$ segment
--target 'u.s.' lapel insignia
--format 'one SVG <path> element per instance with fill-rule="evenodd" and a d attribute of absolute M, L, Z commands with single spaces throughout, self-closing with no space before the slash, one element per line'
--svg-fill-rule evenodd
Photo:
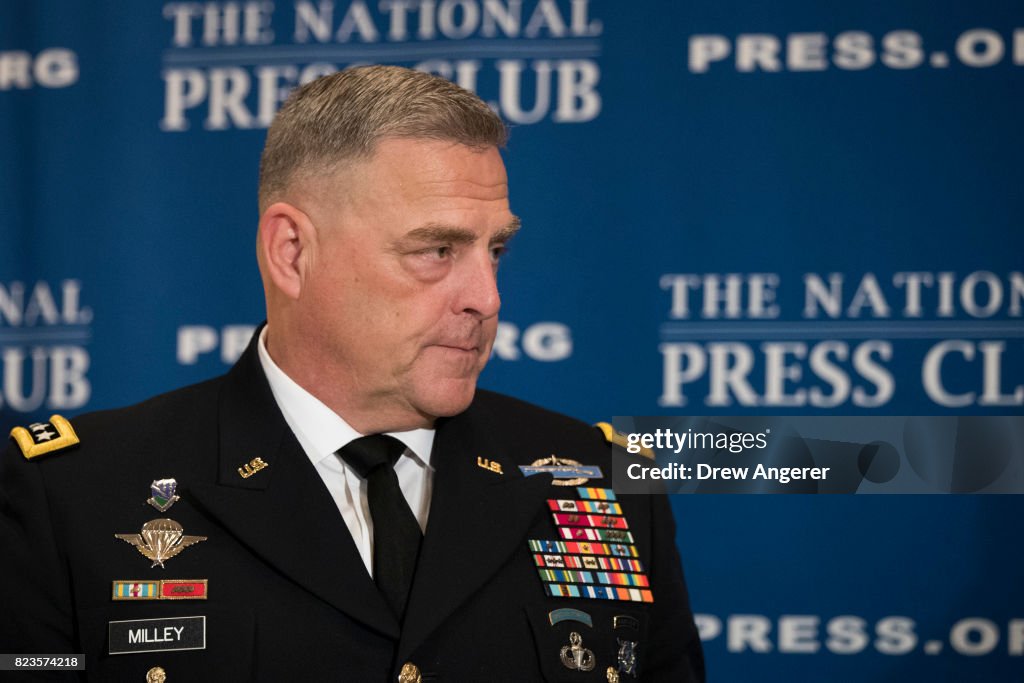
<path fill-rule="evenodd" d="M 76 445 L 80 442 L 69 421 L 60 415 L 53 415 L 48 422 L 36 423 L 32 424 L 27 427 L 16 427 L 11 430 L 10 435 L 18 445 L 24 457 L 30 459 Z"/>
<path fill-rule="evenodd" d="M 241 477 L 245 479 L 249 478 L 254 474 L 269 466 L 269 464 L 264 461 L 260 457 L 256 457 L 249 462 L 238 468 L 238 472 Z"/>
<path fill-rule="evenodd" d="M 140 534 L 115 534 L 115 537 L 131 544 L 145 557 L 153 561 L 151 568 L 157 566 L 164 567 L 164 561 L 176 557 L 184 548 L 208 539 L 204 536 L 192 536 L 184 535 L 182 526 L 176 521 L 169 519 L 155 519 L 144 524 Z"/>
<path fill-rule="evenodd" d="M 174 478 L 155 480 L 151 483 L 151 496 L 146 502 L 161 512 L 165 512 L 180 498 L 176 493 L 177 483 Z"/>
<path fill-rule="evenodd" d="M 495 461 L 478 456 L 477 459 L 477 466 L 481 468 L 500 475 L 503 473 L 501 464 Z"/>

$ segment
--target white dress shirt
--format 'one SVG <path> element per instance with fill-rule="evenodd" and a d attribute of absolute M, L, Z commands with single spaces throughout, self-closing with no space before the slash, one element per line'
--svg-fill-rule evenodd
<path fill-rule="evenodd" d="M 341 417 L 296 383 L 278 367 L 266 349 L 266 326 L 258 339 L 259 358 L 275 399 L 288 425 L 324 483 L 338 508 L 353 538 L 368 572 L 373 576 L 372 521 L 368 506 L 367 485 L 335 452 L 362 436 Z M 406 449 L 394 467 L 403 493 L 421 528 L 426 529 L 432 488 L 433 470 L 430 461 L 435 431 L 431 429 L 418 429 L 413 431 L 388 433 L 406 445 Z"/>

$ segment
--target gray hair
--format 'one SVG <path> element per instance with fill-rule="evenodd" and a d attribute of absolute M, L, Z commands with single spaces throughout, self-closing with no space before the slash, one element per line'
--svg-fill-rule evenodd
<path fill-rule="evenodd" d="M 371 158 L 378 140 L 389 137 L 419 138 L 457 142 L 474 148 L 503 147 L 507 140 L 507 130 L 499 117 L 476 95 L 441 77 L 396 66 L 375 65 L 348 69 L 315 80 L 294 90 L 281 108 L 269 129 L 260 162 L 259 207 L 261 212 L 286 191 L 297 175 L 330 172 L 347 160 Z"/>

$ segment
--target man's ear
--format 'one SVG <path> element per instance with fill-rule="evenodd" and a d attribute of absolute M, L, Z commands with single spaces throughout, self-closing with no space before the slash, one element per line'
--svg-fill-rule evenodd
<path fill-rule="evenodd" d="M 312 252 L 315 247 L 316 229 L 307 214 L 290 204 L 283 202 L 277 202 L 268 207 L 261 216 L 258 234 L 258 259 L 264 274 L 282 294 L 292 299 L 298 299 Z"/>

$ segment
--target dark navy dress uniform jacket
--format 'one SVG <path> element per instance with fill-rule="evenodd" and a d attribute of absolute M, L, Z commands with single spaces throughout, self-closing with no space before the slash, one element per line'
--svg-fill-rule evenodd
<path fill-rule="evenodd" d="M 674 522 L 664 496 L 619 497 L 653 591 L 654 603 L 549 597 L 544 591 L 527 540 L 558 538 L 546 500 L 575 490 L 554 486 L 548 473 L 524 477 L 517 467 L 554 454 L 611 472 L 611 449 L 598 430 L 577 421 L 482 389 L 464 414 L 438 421 L 432 463 L 436 470 L 429 519 L 404 625 L 400 628 L 368 574 L 339 511 L 275 404 L 252 343 L 235 367 L 223 377 L 165 394 L 128 408 L 87 414 L 73 421 L 80 445 L 29 461 L 12 445 L 0 465 L 0 651 L 11 653 L 86 653 L 86 680 L 143 682 L 150 668 L 163 667 L 168 681 L 395 681 L 404 663 L 415 664 L 425 681 L 607 681 L 607 667 L 616 667 L 620 637 L 635 642 L 639 681 L 703 681 L 703 660 L 674 541 Z M 109 622 L 205 615 L 205 649 L 108 655 Z M 114 534 L 139 533 L 144 522 L 171 517 L 189 534 L 208 537 L 157 567 Z M 111 600 L 113 580 L 208 579 L 207 600 Z M 181 499 L 163 514 L 145 503 L 152 480 L 175 477 Z M 575 631 L 596 664 L 590 671 L 567 668 L 559 655 Z M 589 614 L 592 627 L 574 620 L 550 624 L 549 612 L 567 606 Z M 243 479 L 237 469 L 259 456 L 269 466 Z M 634 617 L 636 629 L 627 634 L 613 629 L 614 616 Z M 501 475 L 478 465 L 478 457 L 500 465 Z M 18 674 L 18 680 L 45 679 L 43 674 Z M 606 479 L 590 481 L 587 486 L 612 487 Z"/>

